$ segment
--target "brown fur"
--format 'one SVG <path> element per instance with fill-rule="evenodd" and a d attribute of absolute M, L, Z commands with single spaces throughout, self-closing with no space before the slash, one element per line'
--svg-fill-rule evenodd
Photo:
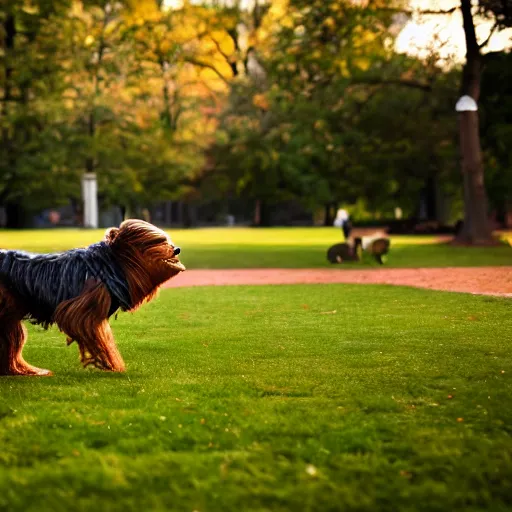
<path fill-rule="evenodd" d="M 76 340 L 79 346 L 81 361 L 84 366 L 92 365 L 100 369 L 121 372 L 125 370 L 124 362 L 115 344 L 114 338 L 107 317 L 111 302 L 110 294 L 100 282 L 90 283 L 84 293 L 75 299 L 69 300 L 60 304 L 55 314 L 55 321 L 61 330 L 68 336 L 67 341 L 68 346 Z"/>
<path fill-rule="evenodd" d="M 40 375 L 49 374 L 48 370 L 43 370 L 30 365 L 22 358 L 22 350 L 26 340 L 26 330 L 21 321 L 24 315 L 24 309 L 22 305 L 4 285 L 0 284 L 0 325 L 2 325 L 0 332 L 0 375 Z"/>
<path fill-rule="evenodd" d="M 173 256 L 172 247 L 167 242 L 165 233 L 156 228 L 148 230 L 145 222 L 143 226 L 140 221 L 127 221 L 118 228 L 112 228 L 106 232 L 106 240 L 110 245 L 125 272 L 128 281 L 133 302 L 132 310 L 136 309 L 142 304 L 152 299 L 156 294 L 163 283 L 178 274 L 180 270 L 175 270 L 159 264 L 160 260 Z"/>

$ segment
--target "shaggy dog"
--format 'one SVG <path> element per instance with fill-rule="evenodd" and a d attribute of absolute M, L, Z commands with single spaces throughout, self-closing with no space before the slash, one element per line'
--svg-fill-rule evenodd
<path fill-rule="evenodd" d="M 46 328 L 55 323 L 67 336 L 68 345 L 74 341 L 78 343 L 82 365 L 92 365 L 100 369 L 121 372 L 126 368 L 115 343 L 108 319 L 116 310 L 133 311 L 143 303 L 153 298 L 161 285 L 185 269 L 178 257 L 180 249 L 174 246 L 166 233 L 147 222 L 132 219 L 122 223 L 119 228 L 107 229 L 104 240 L 83 249 L 75 249 L 63 253 L 38 255 L 12 250 L 0 251 L 0 375 L 51 375 L 50 371 L 31 366 L 22 358 L 22 351 L 26 338 L 26 331 L 21 321 L 27 319 Z"/>

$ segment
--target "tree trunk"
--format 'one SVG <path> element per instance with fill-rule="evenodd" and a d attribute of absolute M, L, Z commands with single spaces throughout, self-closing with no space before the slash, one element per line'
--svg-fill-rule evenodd
<path fill-rule="evenodd" d="M 458 237 L 458 241 L 467 244 L 487 244 L 493 241 L 488 214 L 488 205 L 484 182 L 484 175 L 482 157 L 480 145 L 478 111 L 468 111 L 460 113 L 460 143 L 462 162 L 462 171 L 464 187 L 464 207 L 465 211 L 463 228 Z"/>
<path fill-rule="evenodd" d="M 5 208 L 6 220 L 6 227 L 12 229 L 20 228 L 22 223 L 20 212 L 21 208 L 18 204 L 7 199 L 13 190 L 16 177 L 16 156 L 12 141 L 14 134 L 10 134 L 10 128 L 14 131 L 15 127 L 7 119 L 10 110 L 11 94 L 14 87 L 11 82 L 14 69 L 12 64 L 15 60 L 11 57 L 5 60 L 4 79 L 0 87 L 3 88 L 3 97 L 1 98 L 0 119 L 1 124 L 0 159 L 0 171 L 11 177 L 5 181 L 1 199 L 0 200 Z M 16 23 L 13 14 L 7 14 L 3 23 L 4 40 L 2 42 L 8 56 L 13 52 L 16 33 Z"/>
<path fill-rule="evenodd" d="M 434 176 L 429 176 L 426 181 L 425 186 L 425 197 L 426 215 L 428 221 L 438 221 L 438 209 L 436 192 L 436 180 Z"/>
<path fill-rule="evenodd" d="M 10 229 L 19 229 L 24 227 L 25 214 L 24 210 L 19 202 L 5 202 L 6 224 L 5 228 Z"/>
<path fill-rule="evenodd" d="M 260 226 L 265 227 L 272 226 L 274 222 L 272 214 L 272 209 L 271 207 L 272 203 L 262 200 L 260 204 Z"/>
<path fill-rule="evenodd" d="M 327 227 L 332 227 L 334 221 L 333 210 L 335 211 L 336 209 L 336 205 L 334 204 L 328 203 L 324 205 L 324 220 L 323 225 Z"/>
<path fill-rule="evenodd" d="M 188 228 L 193 227 L 197 225 L 197 210 L 194 204 L 188 203 L 184 203 L 183 218 L 183 225 Z"/>
<path fill-rule="evenodd" d="M 253 220 L 253 224 L 256 226 L 260 226 L 261 224 L 261 200 L 257 199 L 255 203 L 255 207 Z"/>
<path fill-rule="evenodd" d="M 492 232 L 488 216 L 488 208 L 484 180 L 484 172 L 480 140 L 478 111 L 465 111 L 460 113 L 459 126 L 460 138 L 461 168 L 463 180 L 464 200 L 464 225 L 456 240 L 460 243 L 476 245 L 489 244 L 493 242 Z M 480 48 L 477 41 L 471 8 L 471 0 L 461 0 L 461 5 L 467 50 L 461 85 L 461 94 L 471 96 L 477 103 L 480 95 L 481 67 L 481 57 Z"/>

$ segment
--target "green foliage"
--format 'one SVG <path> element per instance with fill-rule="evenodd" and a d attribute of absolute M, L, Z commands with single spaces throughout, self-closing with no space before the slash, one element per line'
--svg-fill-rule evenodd
<path fill-rule="evenodd" d="M 0 7 L 0 204 L 19 203 L 34 211 L 80 197 L 80 177 L 85 170 L 98 172 L 101 205 L 121 204 L 130 207 L 170 198 L 211 201 L 238 196 L 251 205 L 259 202 L 268 206 L 292 199 L 311 211 L 344 203 L 364 202 L 370 211 L 391 215 L 396 206 L 413 216 L 429 182 L 451 199 L 460 198 L 460 178 L 457 171 L 456 130 L 453 106 L 460 69 L 442 69 L 435 54 L 420 59 L 394 53 L 397 16 L 407 6 L 405 1 L 291 0 L 244 6 L 221 3 L 198 5 L 185 2 L 183 8 L 169 9 L 161 2 L 153 0 L 110 2 L 100 0 L 23 0 Z M 506 151 L 498 148 L 509 135 L 504 122 L 493 123 L 487 143 L 491 199 L 502 202 L 508 186 L 504 182 Z M 481 2 L 481 7 L 503 25 L 503 2 Z"/>
<path fill-rule="evenodd" d="M 130 206 L 142 202 L 146 204 L 176 196 L 184 180 L 199 172 L 204 164 L 201 153 L 209 138 L 194 112 L 212 101 L 203 94 L 186 92 L 192 82 L 185 83 L 184 41 L 172 35 L 183 25 L 183 15 L 165 12 L 154 2 L 141 3 L 92 1 L 41 2 L 23 1 L 0 11 L 0 90 L 3 94 L 0 112 L 0 203 L 16 203 L 34 211 L 80 197 L 80 177 L 84 171 L 94 171 L 99 175 L 100 199 L 104 206 L 115 203 Z"/>
<path fill-rule="evenodd" d="M 215 156 L 221 171 L 230 177 L 237 193 L 250 198 L 271 201 L 295 198 L 314 211 L 319 205 L 344 204 L 364 200 L 372 211 L 384 211 L 390 216 L 396 206 L 400 206 L 406 215 L 414 215 L 428 180 L 434 180 L 447 196 L 458 197 L 460 177 L 456 170 L 456 127 L 452 103 L 456 94 L 458 73 L 440 70 L 433 58 L 422 60 L 394 54 L 393 49 L 393 13 L 399 11 L 400 3 L 390 8 L 375 1 L 367 8 L 339 0 L 328 2 L 290 2 L 286 17 L 269 43 L 271 49 L 258 55 L 268 73 L 265 82 L 251 80 L 251 76 L 231 88 L 230 102 L 221 117 Z"/>
<path fill-rule="evenodd" d="M 306 286 L 213 287 L 162 291 L 161 297 L 133 315 L 123 314 L 112 326 L 129 370 L 122 376 L 80 369 L 76 345 L 66 347 L 63 335 L 30 327 L 26 355 L 29 362 L 55 370 L 51 378 L 1 378 L 0 383 L 0 507 L 8 511 L 131 510 L 224 510 L 356 510 L 361 511 L 508 510 L 512 477 L 510 430 L 512 418 L 511 398 L 510 305 L 506 300 L 381 286 L 310 285 Z"/>
<path fill-rule="evenodd" d="M 510 143 L 512 135 L 512 89 L 511 85 L 512 77 L 511 67 L 512 61 L 512 53 L 492 53 L 485 56 L 485 69 L 482 80 L 481 97 L 481 124 L 482 144 L 485 149 L 486 175 L 486 185 L 491 203 L 502 214 L 506 212 L 512 196 L 512 149 Z"/>

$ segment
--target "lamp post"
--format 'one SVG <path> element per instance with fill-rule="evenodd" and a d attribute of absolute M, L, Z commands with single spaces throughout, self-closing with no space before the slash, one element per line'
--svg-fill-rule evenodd
<path fill-rule="evenodd" d="M 457 102 L 455 108 L 459 115 L 461 164 L 463 179 L 464 201 L 464 223 L 462 231 L 458 237 L 461 241 L 467 241 L 471 243 L 484 244 L 492 241 L 487 209 L 487 198 L 485 189 L 479 131 L 478 106 L 474 98 L 468 95 L 462 95 Z"/>
<path fill-rule="evenodd" d="M 96 173 L 89 172 L 83 174 L 82 181 L 82 188 L 83 210 L 84 213 L 83 218 L 83 224 L 85 228 L 98 228 L 98 210 L 97 187 L 97 178 Z"/>

